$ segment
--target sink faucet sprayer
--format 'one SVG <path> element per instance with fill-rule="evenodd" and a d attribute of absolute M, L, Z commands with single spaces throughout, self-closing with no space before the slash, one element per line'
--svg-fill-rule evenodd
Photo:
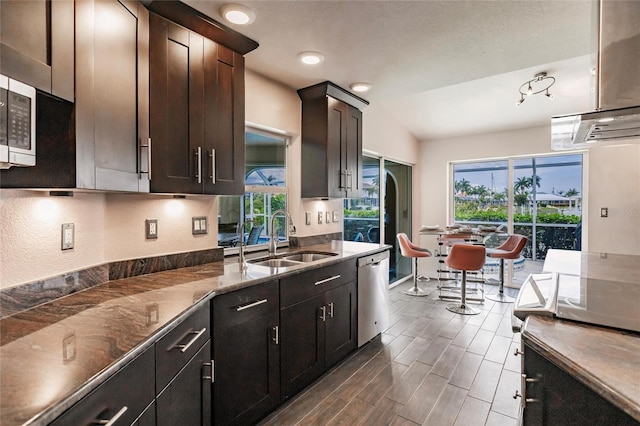
<path fill-rule="evenodd" d="M 277 235 L 275 231 L 274 220 L 278 214 L 282 214 L 286 216 L 284 220 L 288 221 L 289 229 L 289 234 L 293 234 L 297 231 L 290 216 L 289 212 L 283 209 L 279 209 L 271 214 L 270 230 L 269 251 L 269 256 L 274 256 L 276 253 L 278 241 Z"/>
<path fill-rule="evenodd" d="M 252 223 L 253 221 L 252 219 L 248 219 L 243 223 L 238 225 L 238 233 L 239 255 L 238 259 L 239 267 L 239 272 L 242 273 L 248 269 L 247 264 L 245 260 L 244 245 L 244 237 L 245 227 L 247 223 Z"/>

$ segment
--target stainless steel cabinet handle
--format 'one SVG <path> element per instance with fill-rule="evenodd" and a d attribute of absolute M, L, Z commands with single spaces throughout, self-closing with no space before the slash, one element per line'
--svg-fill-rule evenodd
<path fill-rule="evenodd" d="M 194 337 L 188 342 L 189 343 L 176 345 L 169 349 L 169 350 L 174 349 L 180 349 L 182 353 L 186 352 L 189 348 L 200 336 L 206 332 L 206 328 L 202 328 L 201 330 L 197 331 L 192 331 L 186 334 L 189 335 L 194 335 Z"/>
<path fill-rule="evenodd" d="M 205 375 L 202 376 L 202 379 L 205 380 L 210 380 L 211 383 L 214 383 L 214 362 L 212 359 L 211 362 L 203 363 L 203 366 L 207 366 L 211 367 L 211 371 L 209 376 Z"/>
<path fill-rule="evenodd" d="M 320 318 L 321 318 L 323 322 L 326 322 L 326 306 L 323 306 L 319 309 L 321 309 L 321 314 Z"/>
<path fill-rule="evenodd" d="M 202 163 L 201 161 L 202 149 L 201 147 L 197 147 L 196 152 L 196 177 L 197 183 L 202 183 Z"/>
<path fill-rule="evenodd" d="M 347 184 L 347 170 L 341 170 L 340 173 L 340 181 L 339 188 L 346 188 Z"/>
<path fill-rule="evenodd" d="M 339 274 L 334 276 L 333 276 L 326 279 L 321 280 L 314 283 L 316 284 L 313 285 L 318 285 L 323 284 L 330 281 L 340 278 L 342 276 Z"/>
<path fill-rule="evenodd" d="M 209 155 L 211 159 L 211 175 L 209 176 L 213 185 L 216 183 L 216 162 L 215 149 L 212 149 Z"/>
<path fill-rule="evenodd" d="M 280 344 L 279 343 L 279 325 L 278 327 L 277 325 L 273 327 L 274 335 L 273 340 L 276 345 Z"/>
<path fill-rule="evenodd" d="M 139 148 L 147 148 L 147 171 L 148 177 L 147 175 L 148 180 L 151 180 L 151 154 L 152 156 L 151 149 L 152 143 L 151 138 L 148 138 L 146 146 L 145 144 L 141 144 Z M 145 172 L 143 170 L 142 172 L 142 167 L 140 167 L 140 171 L 140 175 Z"/>
<path fill-rule="evenodd" d="M 267 299 L 263 299 L 245 305 L 241 305 L 236 308 L 237 313 L 238 312 L 257 306 L 263 304 L 267 302 Z"/>
<path fill-rule="evenodd" d="M 329 315 L 332 319 L 334 316 L 334 303 L 332 302 L 330 303 L 329 304 Z"/>
<path fill-rule="evenodd" d="M 353 177 L 351 171 L 347 170 L 348 183 L 347 188 L 348 190 L 352 190 L 354 188 L 352 187 L 353 181 Z"/>
<path fill-rule="evenodd" d="M 524 352 L 521 351 L 517 348 L 516 348 L 513 354 L 514 356 L 523 355 L 524 355 Z"/>
<path fill-rule="evenodd" d="M 128 406 L 123 406 L 111 419 L 107 420 L 96 420 L 92 422 L 92 424 L 108 426 L 111 426 L 115 424 L 122 415 L 128 410 Z"/>

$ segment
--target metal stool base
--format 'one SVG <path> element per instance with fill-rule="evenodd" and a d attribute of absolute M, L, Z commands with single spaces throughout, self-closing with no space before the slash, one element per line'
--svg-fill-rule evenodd
<path fill-rule="evenodd" d="M 419 281 L 430 281 L 431 278 L 426 276 L 418 276 L 417 279 Z"/>
<path fill-rule="evenodd" d="M 412 287 L 412 288 L 405 290 L 402 291 L 403 294 L 411 296 L 424 297 L 430 295 L 426 291 L 416 286 Z"/>
<path fill-rule="evenodd" d="M 516 300 L 512 297 L 507 295 L 502 292 L 492 295 L 488 295 L 485 297 L 489 300 L 501 303 L 512 303 Z"/>
<path fill-rule="evenodd" d="M 480 310 L 474 308 L 467 305 L 455 304 L 450 304 L 452 305 L 448 305 L 446 309 L 452 312 L 463 315 L 476 315 L 480 313 Z"/>

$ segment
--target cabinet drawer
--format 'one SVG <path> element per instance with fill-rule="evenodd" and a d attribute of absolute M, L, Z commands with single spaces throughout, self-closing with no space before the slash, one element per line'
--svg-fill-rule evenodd
<path fill-rule="evenodd" d="M 304 272 L 294 276 L 286 277 L 281 280 L 281 308 L 283 308 L 323 293 L 328 290 L 356 280 L 356 265 L 355 260 L 350 260 L 344 262 Z"/>
<path fill-rule="evenodd" d="M 99 424 L 117 418 L 117 424 L 132 424 L 154 399 L 154 353 L 153 348 L 149 348 L 68 410 L 50 424 L 54 426 L 73 425 L 84 425 Z"/>
<path fill-rule="evenodd" d="M 230 326 L 248 321 L 266 315 L 270 312 L 278 311 L 279 297 L 278 280 L 267 283 L 254 286 L 219 296 L 213 298 L 213 321 L 223 323 Z"/>
<path fill-rule="evenodd" d="M 208 303 L 189 317 L 156 343 L 155 347 L 156 367 L 156 393 L 159 393 L 199 350 L 205 342 L 209 340 L 211 335 L 210 328 L 210 311 Z"/>

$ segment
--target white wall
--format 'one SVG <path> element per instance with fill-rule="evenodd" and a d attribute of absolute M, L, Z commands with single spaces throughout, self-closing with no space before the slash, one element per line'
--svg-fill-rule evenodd
<path fill-rule="evenodd" d="M 585 188 L 585 203 L 588 207 L 583 213 L 586 232 L 583 239 L 583 250 L 602 252 L 640 255 L 640 143 L 631 145 L 590 148 L 584 170 L 589 176 Z M 448 162 L 453 161 L 551 153 L 549 125 L 540 127 L 448 139 L 425 141 L 420 144 L 419 163 L 422 171 L 421 184 L 423 188 L 421 195 L 419 222 L 425 225 L 447 225 L 448 183 Z M 610 216 L 606 219 L 600 218 L 600 207 L 609 207 Z"/>
<path fill-rule="evenodd" d="M 589 216 L 588 233 L 588 250 L 594 252 L 602 252 L 640 255 L 640 143 L 630 145 L 592 148 L 589 152 L 589 170 L 588 191 L 589 203 L 588 212 Z M 607 207 L 610 215 L 606 218 L 600 217 L 600 211 L 601 207 Z"/>

